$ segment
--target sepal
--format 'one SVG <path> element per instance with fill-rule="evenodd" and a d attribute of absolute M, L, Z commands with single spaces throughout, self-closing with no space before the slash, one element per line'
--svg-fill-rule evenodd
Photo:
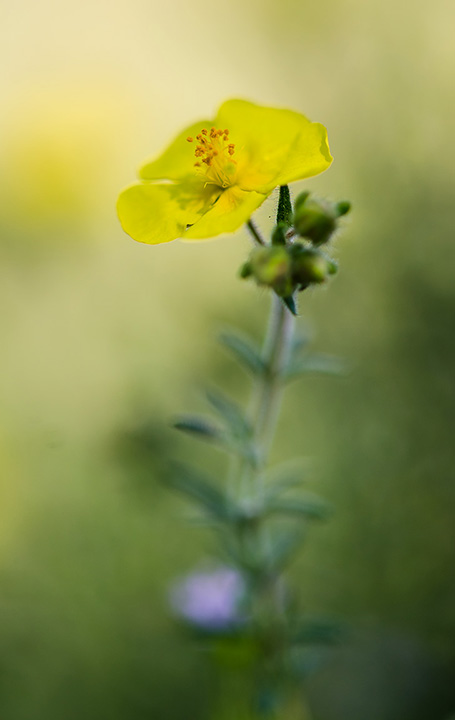
<path fill-rule="evenodd" d="M 294 296 L 290 295 L 291 296 L 284 297 L 282 298 L 283 302 L 288 309 L 291 313 L 292 315 L 297 316 L 298 314 L 297 308 Z"/>
<path fill-rule="evenodd" d="M 281 185 L 279 189 L 279 197 L 277 213 L 277 225 L 282 223 L 288 227 L 292 224 L 292 206 L 289 189 L 288 185 Z"/>

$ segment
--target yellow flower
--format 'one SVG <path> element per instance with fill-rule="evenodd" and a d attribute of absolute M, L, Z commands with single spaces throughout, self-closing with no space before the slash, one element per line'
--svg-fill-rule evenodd
<path fill-rule="evenodd" d="M 221 106 L 214 121 L 200 121 L 187 128 L 177 137 L 160 157 L 144 164 L 139 171 L 140 182 L 131 185 L 120 193 L 117 209 L 123 229 L 137 241 L 153 244 L 166 242 L 179 238 L 191 240 L 211 237 L 222 233 L 233 232 L 243 224 L 271 193 L 275 187 L 316 175 L 327 169 L 332 162 L 325 128 L 320 124 L 310 122 L 304 115 L 288 110 L 259 106 L 243 100 L 229 100 Z"/>

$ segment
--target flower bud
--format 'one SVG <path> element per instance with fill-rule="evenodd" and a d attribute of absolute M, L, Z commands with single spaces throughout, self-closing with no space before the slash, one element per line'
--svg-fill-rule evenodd
<path fill-rule="evenodd" d="M 326 243 L 330 238 L 336 228 L 336 221 L 338 214 L 335 206 L 331 203 L 310 198 L 307 198 L 296 205 L 294 216 L 294 227 L 297 233 L 301 236 L 309 239 L 316 245 L 320 245 Z"/>
<path fill-rule="evenodd" d="M 291 274 L 291 258 L 286 247 L 282 245 L 267 247 L 262 247 L 253 251 L 249 261 L 252 270 L 252 274 L 255 278 L 258 284 L 270 287 L 281 297 L 286 297 L 291 294 L 295 289 L 295 284 L 292 279 Z"/>
<path fill-rule="evenodd" d="M 294 281 L 300 285 L 302 289 L 313 283 L 318 284 L 324 282 L 328 276 L 336 272 L 337 266 L 330 258 L 320 251 L 313 248 L 306 248 L 301 245 L 296 245 L 293 247 L 292 260 L 292 277 Z"/>
<path fill-rule="evenodd" d="M 297 213 L 303 205 L 304 205 L 310 194 L 309 190 L 304 192 L 300 193 L 295 200 L 294 205 L 294 213 Z"/>
<path fill-rule="evenodd" d="M 287 224 L 283 222 L 279 222 L 275 227 L 272 234 L 272 245 L 286 245 L 286 232 L 288 228 Z"/>

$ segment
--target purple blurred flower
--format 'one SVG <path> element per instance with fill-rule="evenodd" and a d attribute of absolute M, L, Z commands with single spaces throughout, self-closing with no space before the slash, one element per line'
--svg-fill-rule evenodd
<path fill-rule="evenodd" d="M 217 631 L 231 629 L 241 624 L 244 618 L 241 612 L 240 606 L 245 594 L 245 583 L 240 573 L 230 567 L 220 567 L 214 570 L 198 571 L 190 574 L 184 578 L 175 582 L 170 593 L 170 603 L 174 612 L 186 621 L 208 631 Z"/>

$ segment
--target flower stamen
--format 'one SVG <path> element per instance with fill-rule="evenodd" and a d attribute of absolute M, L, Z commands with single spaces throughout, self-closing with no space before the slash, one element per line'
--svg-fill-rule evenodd
<path fill-rule="evenodd" d="M 236 164 L 235 160 L 231 159 L 235 152 L 235 144 L 229 141 L 229 129 L 218 129 L 213 126 L 208 130 L 204 127 L 196 137 L 197 144 L 195 148 L 194 154 L 197 160 L 193 165 L 197 168 L 201 168 L 203 162 L 206 167 L 202 172 L 206 175 L 207 181 L 223 188 L 230 187 L 233 183 L 233 177 L 236 168 Z M 193 142 L 194 138 L 190 136 L 186 138 L 188 142 Z"/>

